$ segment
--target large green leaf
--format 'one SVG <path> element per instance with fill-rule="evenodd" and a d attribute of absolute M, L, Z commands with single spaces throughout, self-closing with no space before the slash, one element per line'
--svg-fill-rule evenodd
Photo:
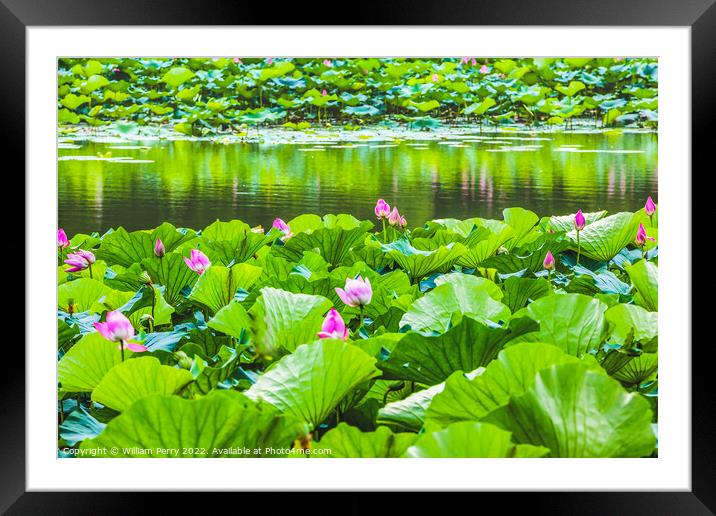
<path fill-rule="evenodd" d="M 283 246 L 275 247 L 273 252 L 282 257 L 295 262 L 300 261 L 305 251 L 316 251 L 330 264 L 334 266 L 344 264 L 352 248 L 363 242 L 366 232 L 372 227 L 372 223 L 366 221 L 359 226 L 349 229 L 345 229 L 339 226 L 330 228 L 326 227 L 318 229 L 310 233 L 300 233 L 287 240 Z"/>
<path fill-rule="evenodd" d="M 219 261 L 223 264 L 228 266 L 234 263 L 242 263 L 253 257 L 262 247 L 271 243 L 279 236 L 279 232 L 273 230 L 265 234 L 252 232 L 250 227 L 242 221 L 234 220 L 227 222 L 217 220 L 203 230 L 201 235 L 202 243 L 201 248 L 213 262 Z"/>
<path fill-rule="evenodd" d="M 340 402 L 358 386 L 378 374 L 375 364 L 375 359 L 357 347 L 347 342 L 330 339 L 326 339 L 299 346 L 293 353 L 282 358 L 276 365 L 260 376 L 255 384 L 247 391 L 247 395 L 253 399 L 262 399 L 270 403 L 282 411 L 306 422 L 313 428 L 320 424 Z"/>
<path fill-rule="evenodd" d="M 425 420 L 426 411 L 436 395 L 443 391 L 445 384 L 441 383 L 428 388 L 412 393 L 404 399 L 388 403 L 378 411 L 376 422 L 380 424 L 385 424 L 398 429 L 416 432 L 422 428 Z"/>
<path fill-rule="evenodd" d="M 136 401 L 152 394 L 173 394 L 193 380 L 192 375 L 189 371 L 161 364 L 157 358 L 147 356 L 127 360 L 115 366 L 107 372 L 92 393 L 92 400 L 121 412 L 125 410 Z"/>
<path fill-rule="evenodd" d="M 597 299 L 581 294 L 562 294 L 543 297 L 530 304 L 526 309 L 528 315 L 540 324 L 538 340 L 554 343 L 567 353 L 578 357 L 596 350 L 603 341 L 606 330 L 606 325 L 604 313 L 608 307 Z"/>
<path fill-rule="evenodd" d="M 413 458 L 482 458 L 543 457 L 550 451 L 545 447 L 527 445 L 516 445 L 511 440 L 512 434 L 488 423 L 470 422 L 459 422 L 451 425 L 443 430 L 425 433 L 419 437 L 415 443 L 407 449 L 405 456 Z"/>
<path fill-rule="evenodd" d="M 252 321 L 245 309 L 238 300 L 234 300 L 226 306 L 219 310 L 212 319 L 208 322 L 208 326 L 213 329 L 220 331 L 237 339 L 241 339 L 245 333 L 251 329 Z"/>
<path fill-rule="evenodd" d="M 447 270 L 455 264 L 466 251 L 466 247 L 459 243 L 451 243 L 445 246 L 440 246 L 432 251 L 416 249 L 406 238 L 402 238 L 390 244 L 381 244 L 382 248 L 411 278 L 415 282 L 434 272 Z"/>
<path fill-rule="evenodd" d="M 652 312 L 640 306 L 629 304 L 618 304 L 606 310 L 605 315 L 606 321 L 610 324 L 611 338 L 617 342 L 622 343 L 626 341 L 630 334 L 636 342 L 640 342 L 646 344 L 651 342 L 658 337 L 658 316 L 657 312 Z"/>
<path fill-rule="evenodd" d="M 109 265 L 117 264 L 128 267 L 135 263 L 141 263 L 143 259 L 155 256 L 154 247 L 157 239 L 161 238 L 168 253 L 183 243 L 195 238 L 195 232 L 187 230 L 178 230 L 170 224 L 165 222 L 152 231 L 136 231 L 129 233 L 122 226 L 104 235 L 99 249 L 96 254 L 97 258 L 106 261 Z"/>
<path fill-rule="evenodd" d="M 625 267 L 628 274 L 637 291 L 635 298 L 636 302 L 645 308 L 654 312 L 658 311 L 658 267 L 652 263 L 645 260 L 640 260 L 633 265 Z"/>
<path fill-rule="evenodd" d="M 401 320 L 400 326 L 409 326 L 412 330 L 420 332 L 434 332 L 443 333 L 450 328 L 453 314 L 459 313 L 471 316 L 479 320 L 496 322 L 507 319 L 510 314 L 509 308 L 493 298 L 491 294 L 491 290 L 487 284 L 476 284 L 470 280 L 462 282 L 448 282 L 440 285 L 414 302 Z"/>
<path fill-rule="evenodd" d="M 495 255 L 498 250 L 507 242 L 515 236 L 513 228 L 508 225 L 498 221 L 482 221 L 480 226 L 476 227 L 467 238 L 465 244 L 468 248 L 467 252 L 460 257 L 458 264 L 465 267 L 476 268 L 482 266 L 487 259 Z"/>
<path fill-rule="evenodd" d="M 58 288 L 58 307 L 64 311 L 73 313 L 87 311 L 94 308 L 96 304 L 104 299 L 104 297 L 112 290 L 96 279 L 82 278 L 61 284 Z M 70 305 L 72 305 L 72 309 L 70 311 Z"/>
<path fill-rule="evenodd" d="M 456 372 L 447 379 L 443 392 L 435 397 L 426 414 L 426 421 L 432 426 L 443 427 L 457 421 L 480 420 L 493 410 L 506 404 L 511 396 L 523 393 L 533 382 L 538 371 L 556 364 L 577 362 L 578 359 L 566 354 L 554 345 L 531 342 L 514 345 L 505 349 L 482 371 L 476 371 L 466 375 L 461 372 Z"/>
<path fill-rule="evenodd" d="M 520 319 L 527 324 L 519 324 L 513 329 L 491 326 L 467 316 L 441 336 L 427 336 L 417 333 L 409 333 L 399 341 L 387 360 L 378 364 L 384 372 L 384 377 L 409 380 L 429 385 L 433 385 L 446 380 L 454 371 L 471 371 L 492 361 L 507 341 L 526 332 L 536 329 L 536 324 L 528 319 Z"/>
<path fill-rule="evenodd" d="M 558 232 L 568 232 L 574 229 L 574 220 L 575 214 L 560 216 L 551 216 L 548 221 L 546 226 L 548 230 L 552 230 Z M 597 212 L 583 213 L 585 220 L 585 224 L 588 225 L 607 216 L 607 211 L 603 210 Z"/>
<path fill-rule="evenodd" d="M 512 432 L 516 442 L 548 447 L 552 457 L 642 457 L 650 455 L 654 449 L 656 441 L 651 425 L 652 413 L 649 402 L 638 394 L 626 392 L 617 381 L 602 372 L 598 372 L 582 364 L 573 363 L 557 365 L 539 372 L 533 384 L 521 395 L 511 397 L 509 403 L 491 413 L 485 420 Z"/>
<path fill-rule="evenodd" d="M 206 307 L 215 313 L 228 304 L 233 300 L 239 288 L 247 290 L 257 281 L 261 274 L 261 268 L 246 263 L 242 263 L 229 267 L 218 265 L 212 265 L 205 270 L 192 289 L 189 299 Z"/>
<path fill-rule="evenodd" d="M 505 292 L 502 302 L 508 306 L 513 313 L 529 304 L 533 301 L 552 293 L 552 290 L 549 282 L 542 278 L 525 278 L 512 276 L 506 279 L 504 284 Z"/>
<path fill-rule="evenodd" d="M 594 221 L 579 232 L 579 239 L 582 255 L 600 261 L 608 261 L 618 254 L 627 245 L 634 241 L 638 228 L 640 215 L 628 212 L 622 212 Z M 567 233 L 567 237 L 571 240 L 573 249 L 577 250 L 577 233 L 574 229 Z"/>
<path fill-rule="evenodd" d="M 160 259 L 155 256 L 142 260 L 142 265 L 145 269 L 154 283 L 165 287 L 164 297 L 168 303 L 175 306 L 181 302 L 184 298 L 182 291 L 187 287 L 192 288 L 197 281 L 199 277 L 196 272 L 189 268 L 180 254 L 176 253 L 169 253 Z"/>
<path fill-rule="evenodd" d="M 520 244 L 532 230 L 539 221 L 539 217 L 533 212 L 520 207 L 504 208 L 503 213 L 504 220 L 513 231 L 514 237 L 504 245 L 510 250 L 520 245 Z"/>
<path fill-rule="evenodd" d="M 324 297 L 304 294 L 297 294 L 269 287 L 261 288 L 261 295 L 249 311 L 249 315 L 253 318 L 254 323 L 252 328 L 255 345 L 262 354 L 271 356 L 282 350 L 293 352 L 299 345 L 314 341 L 320 329 L 324 314 L 332 307 L 331 301 Z"/>
<path fill-rule="evenodd" d="M 98 333 L 89 333 L 82 337 L 61 359 L 58 366 L 58 380 L 64 392 L 92 392 L 101 381 L 107 372 L 122 361 L 118 343 L 109 341 Z M 124 350 L 125 360 L 132 355 L 131 351 Z"/>
<path fill-rule="evenodd" d="M 253 457 L 286 455 L 280 450 L 290 448 L 295 439 L 305 434 L 305 426 L 289 417 L 280 414 L 271 406 L 255 403 L 242 394 L 235 391 L 215 391 L 205 397 L 195 400 L 188 400 L 175 396 L 154 394 L 138 401 L 122 414 L 109 422 L 103 432 L 96 438 L 82 442 L 82 450 L 106 450 L 97 457 L 142 457 L 161 458 L 184 457 Z M 108 455 L 109 450 L 117 450 L 117 455 Z"/>
<path fill-rule="evenodd" d="M 337 427 L 333 428 L 323 436 L 319 442 L 313 445 L 313 449 L 330 451 L 330 453 L 314 453 L 315 458 L 393 458 L 400 457 L 415 439 L 416 435 L 412 433 L 399 433 L 395 434 L 385 427 L 379 427 L 373 432 L 363 432 L 359 429 L 341 422 Z"/>

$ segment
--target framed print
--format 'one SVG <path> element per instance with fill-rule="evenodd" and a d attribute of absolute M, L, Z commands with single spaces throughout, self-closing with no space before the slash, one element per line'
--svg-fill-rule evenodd
<path fill-rule="evenodd" d="M 716 10 L 707 2 L 682 8 L 671 2 L 579 6 L 569 4 L 492 6 L 489 18 L 472 5 L 445 9 L 426 3 L 422 15 L 387 6 L 373 25 L 336 26 L 325 20 L 272 19 L 276 26 L 260 26 L 259 8 L 248 17 L 224 6 L 190 17 L 188 3 L 152 3 L 141 23 L 112 4 L 65 1 L 24 3 L 2 0 L 7 148 L 16 154 L 24 134 L 27 184 L 25 354 L 9 345 L 6 382 L 3 508 L 18 514 L 43 510 L 101 512 L 130 501 L 135 491 L 527 491 L 534 508 L 551 512 L 711 513 L 713 506 L 710 432 L 709 350 L 691 342 L 691 173 L 693 158 L 707 153 Z M 88 491 L 73 502 L 71 491 Z"/>

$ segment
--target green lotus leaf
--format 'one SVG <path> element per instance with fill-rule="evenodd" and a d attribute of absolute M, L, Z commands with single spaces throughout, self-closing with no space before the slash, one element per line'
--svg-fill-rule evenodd
<path fill-rule="evenodd" d="M 546 226 L 548 230 L 552 230 L 556 232 L 568 232 L 574 230 L 574 220 L 575 214 L 560 216 L 551 216 L 548 221 Z M 585 224 L 588 225 L 596 221 L 604 218 L 607 214 L 606 209 L 601 211 L 595 212 L 583 213 L 585 220 Z"/>
<path fill-rule="evenodd" d="M 616 379 L 626 384 L 635 385 L 639 385 L 656 373 L 658 366 L 658 353 L 644 353 L 631 359 L 611 374 Z"/>
<path fill-rule="evenodd" d="M 444 333 L 450 328 L 454 313 L 459 313 L 473 317 L 481 321 L 489 321 L 496 322 L 507 319 L 510 315 L 509 308 L 493 298 L 488 285 L 476 285 L 471 282 L 464 282 L 460 283 L 447 283 L 440 285 L 412 303 L 409 309 L 400 322 L 400 326 L 409 326 L 412 330 L 420 332 L 433 332 Z"/>
<path fill-rule="evenodd" d="M 459 422 L 451 425 L 443 430 L 425 433 L 419 437 L 415 443 L 407 449 L 405 456 L 412 458 L 483 458 L 542 457 L 549 453 L 548 449 L 540 446 L 522 445 L 516 445 L 511 440 L 512 434 L 493 425 L 487 423 L 471 422 Z"/>
<path fill-rule="evenodd" d="M 212 265 L 203 272 L 194 286 L 188 298 L 206 307 L 215 313 L 228 304 L 233 300 L 239 288 L 247 290 L 257 281 L 261 274 L 261 268 L 246 263 L 242 263 L 229 267 L 218 265 Z"/>
<path fill-rule="evenodd" d="M 579 360 L 566 354 L 555 346 L 543 343 L 530 342 L 513 345 L 501 351 L 497 358 L 483 370 L 474 371 L 467 375 L 461 372 L 456 372 L 447 379 L 444 391 L 436 396 L 426 412 L 426 422 L 432 426 L 443 427 L 458 421 L 475 421 L 480 420 L 493 410 L 506 404 L 511 396 L 521 394 L 532 384 L 538 371 L 544 368 L 563 363 L 571 363 Z"/>
<path fill-rule="evenodd" d="M 482 266 L 487 259 L 495 255 L 500 248 L 507 242 L 515 236 L 514 230 L 506 224 L 496 221 L 490 221 L 489 225 L 477 226 L 467 238 L 465 244 L 468 248 L 467 252 L 460 257 L 458 264 L 465 267 L 476 268 Z"/>
<path fill-rule="evenodd" d="M 401 400 L 388 403 L 379 409 L 376 420 L 377 423 L 387 425 L 397 429 L 415 432 L 419 431 L 423 427 L 426 412 L 434 397 L 444 390 L 445 384 L 444 382 L 422 390 L 418 391 Z"/>
<path fill-rule="evenodd" d="M 634 241 L 639 225 L 639 215 L 627 212 L 622 212 L 598 220 L 588 225 L 579 232 L 579 237 L 582 255 L 600 261 L 608 261 L 618 254 L 624 247 Z M 572 243 L 572 249 L 577 250 L 577 231 L 573 229 L 566 234 Z"/>
<path fill-rule="evenodd" d="M 518 207 L 503 209 L 503 215 L 505 223 L 513 230 L 514 237 L 504 244 L 510 250 L 518 246 L 523 241 L 536 225 L 539 221 L 539 217 L 534 212 Z"/>
<path fill-rule="evenodd" d="M 534 382 L 524 394 L 511 397 L 509 403 L 488 415 L 485 420 L 512 432 L 515 442 L 548 447 L 552 457 L 648 457 L 654 450 L 656 439 L 651 425 L 652 413 L 649 402 L 638 394 L 626 392 L 618 381 L 583 364 L 573 363 L 557 365 L 539 372 Z"/>
<path fill-rule="evenodd" d="M 365 236 L 372 223 L 366 221 L 359 226 L 348 230 L 341 227 L 321 228 L 310 233 L 304 232 L 298 234 L 287 240 L 283 246 L 274 248 L 273 252 L 278 256 L 297 262 L 301 259 L 305 251 L 316 251 L 330 264 L 334 266 L 344 264 L 352 248 L 363 242 Z"/>
<path fill-rule="evenodd" d="M 109 450 L 117 449 L 117 457 L 173 458 L 178 457 L 239 457 L 286 456 L 283 450 L 291 447 L 295 439 L 305 435 L 305 426 L 289 417 L 279 414 L 272 406 L 254 403 L 241 393 L 223 390 L 213 392 L 207 396 L 196 400 L 187 400 L 176 396 L 153 394 L 136 402 L 122 414 L 109 422 L 104 430 L 95 438 L 81 442 L 81 450 L 101 450 L 97 457 L 108 457 Z M 81 456 L 93 456 L 89 453 Z"/>
<path fill-rule="evenodd" d="M 76 280 L 71 281 L 61 284 L 58 288 L 58 308 L 66 312 L 83 312 L 92 309 L 98 303 L 112 290 L 97 279 L 81 278 Z"/>
<path fill-rule="evenodd" d="M 92 393 L 92 400 L 121 412 L 128 408 L 135 402 L 152 394 L 173 394 L 193 380 L 192 375 L 189 371 L 161 364 L 157 358 L 147 356 L 135 358 L 119 363 L 107 372 Z"/>
<path fill-rule="evenodd" d="M 313 449 L 330 451 L 330 453 L 315 453 L 315 458 L 393 458 L 400 457 L 413 442 L 416 437 L 414 433 L 399 433 L 395 434 L 385 427 L 379 427 L 373 432 L 363 432 L 359 429 L 341 422 L 339 425 L 326 433 L 319 442 L 313 445 Z"/>
<path fill-rule="evenodd" d="M 505 290 L 505 294 L 502 302 L 508 306 L 513 313 L 529 304 L 535 300 L 551 294 L 552 292 L 549 282 L 542 278 L 535 278 L 510 277 L 505 280 L 504 286 Z"/>
<path fill-rule="evenodd" d="M 417 249 L 405 238 L 401 238 L 390 244 L 381 244 L 383 251 L 387 253 L 411 278 L 415 282 L 434 272 L 439 271 L 449 270 L 467 250 L 461 243 L 452 243 L 430 251 Z"/>
<path fill-rule="evenodd" d="M 540 324 L 538 339 L 547 342 L 552 342 L 569 354 L 578 357 L 596 350 L 603 341 L 606 331 L 606 322 L 604 313 L 608 307 L 597 299 L 580 294 L 563 294 L 543 297 L 534 301 L 526 309 L 528 315 Z"/>
<path fill-rule="evenodd" d="M 178 230 L 170 224 L 165 222 L 153 231 L 136 231 L 129 233 L 122 226 L 104 235 L 99 249 L 96 254 L 97 258 L 104 260 L 110 265 L 118 264 L 124 267 L 129 267 L 134 263 L 139 263 L 146 258 L 155 257 L 154 248 L 157 239 L 161 239 L 167 252 L 174 250 L 180 245 L 195 238 L 194 231 Z"/>
<path fill-rule="evenodd" d="M 97 332 L 84 335 L 59 361 L 58 370 L 58 381 L 63 392 L 91 392 L 99 385 L 104 376 L 116 365 L 122 362 L 121 352 L 118 343 L 109 341 Z M 124 350 L 125 361 L 132 356 L 132 351 Z"/>
<path fill-rule="evenodd" d="M 234 300 L 224 307 L 220 309 L 208 323 L 208 327 L 224 333 L 240 340 L 252 326 L 252 321 L 245 309 L 238 300 Z"/>
<path fill-rule="evenodd" d="M 154 284 L 165 286 L 164 296 L 167 302 L 173 306 L 177 305 L 185 298 L 182 292 L 185 288 L 193 288 L 200 276 L 188 267 L 181 255 L 177 253 L 169 253 L 160 259 L 154 256 L 142 260 L 142 267 L 146 270 Z"/>
<path fill-rule="evenodd" d="M 312 429 L 323 422 L 339 403 L 357 387 L 378 374 L 375 364 L 376 360 L 356 346 L 347 342 L 330 339 L 325 339 L 297 347 L 293 353 L 284 357 L 274 366 L 258 378 L 257 382 L 245 393 L 252 399 L 261 399 L 273 405 L 281 411 L 307 422 Z"/>
<path fill-rule="evenodd" d="M 528 319 L 522 319 L 526 324 L 517 325 L 514 329 L 489 326 L 466 315 L 461 322 L 440 336 L 427 336 L 417 333 L 408 333 L 397 344 L 386 361 L 381 362 L 377 365 L 384 373 L 384 377 L 414 381 L 428 385 L 432 385 L 445 381 L 454 371 L 472 371 L 491 362 L 507 341 L 529 331 L 536 329 L 536 324 Z"/>
<path fill-rule="evenodd" d="M 626 270 L 637 291 L 635 298 L 635 302 L 650 311 L 654 312 L 658 311 L 658 267 L 652 263 L 645 260 L 641 260 L 630 266 L 626 266 Z"/>
<path fill-rule="evenodd" d="M 176 88 L 187 81 L 191 79 L 195 74 L 190 70 L 184 67 L 173 67 L 165 73 L 161 80 L 172 88 Z"/>
<path fill-rule="evenodd" d="M 321 330 L 321 325 L 325 314 L 332 306 L 331 301 L 324 297 L 305 294 L 297 294 L 269 287 L 265 287 L 260 290 L 261 295 L 249 311 L 250 315 L 254 322 L 252 328 L 253 338 L 258 350 L 263 354 L 271 356 L 277 352 L 284 351 L 293 352 L 299 345 L 315 341 L 317 333 Z"/>
<path fill-rule="evenodd" d="M 647 344 L 655 340 L 658 335 L 658 313 L 650 311 L 640 306 L 628 304 L 618 304 L 609 308 L 605 313 L 605 317 L 611 328 L 611 338 L 618 342 L 623 343 L 631 335 L 636 342 Z"/>

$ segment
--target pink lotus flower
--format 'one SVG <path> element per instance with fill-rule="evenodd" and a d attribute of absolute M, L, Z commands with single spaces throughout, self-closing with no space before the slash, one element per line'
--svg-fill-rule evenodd
<path fill-rule="evenodd" d="M 332 67 L 333 66 L 333 62 L 331 60 L 327 59 L 326 58 L 323 62 L 324 65 L 328 67 Z"/>
<path fill-rule="evenodd" d="M 461 64 L 468 64 L 469 60 L 469 57 L 462 57 L 461 60 Z"/>
<path fill-rule="evenodd" d="M 322 331 L 317 334 L 318 337 L 322 339 L 327 338 L 332 338 L 344 340 L 348 339 L 348 330 L 345 325 L 344 321 L 339 312 L 335 308 L 331 308 L 326 316 L 322 325 Z"/>
<path fill-rule="evenodd" d="M 555 265 L 555 260 L 551 252 L 552 251 L 548 251 L 545 258 L 543 262 L 543 266 L 546 270 L 550 271 L 554 269 Z"/>
<path fill-rule="evenodd" d="M 575 228 L 577 231 L 581 231 L 585 227 L 586 223 L 585 217 L 582 213 L 581 209 L 575 214 L 574 221 Z"/>
<path fill-rule="evenodd" d="M 391 209 L 388 203 L 384 199 L 379 199 L 376 204 L 374 210 L 378 220 L 381 220 L 388 217 L 390 215 Z"/>
<path fill-rule="evenodd" d="M 272 65 L 273 63 L 273 58 L 267 58 L 266 60 L 266 64 L 268 65 Z"/>
<path fill-rule="evenodd" d="M 647 234 L 643 224 L 640 223 L 635 239 L 636 244 L 640 247 L 645 246 L 647 240 L 655 241 L 655 238 L 647 236 Z"/>
<path fill-rule="evenodd" d="M 189 268 L 200 275 L 212 264 L 209 259 L 202 251 L 195 249 L 191 250 L 190 258 L 184 258 L 185 262 Z"/>
<path fill-rule="evenodd" d="M 490 71 L 489 70 L 488 66 L 483 64 L 480 68 L 479 71 L 480 74 L 486 74 Z"/>
<path fill-rule="evenodd" d="M 242 62 L 240 58 L 236 57 L 234 57 L 233 60 L 234 63 L 237 64 L 242 64 Z"/>
<path fill-rule="evenodd" d="M 439 75 L 436 73 L 437 74 L 433 74 L 431 78 L 432 82 L 438 82 L 439 80 Z"/>
<path fill-rule="evenodd" d="M 67 248 L 70 244 L 69 240 L 63 228 L 59 228 L 57 234 L 57 246 L 63 248 Z"/>
<path fill-rule="evenodd" d="M 99 322 L 94 323 L 94 326 L 99 333 L 108 340 L 115 342 L 121 342 L 120 346 L 135 352 L 140 352 L 147 351 L 146 347 L 140 344 L 131 341 L 135 334 L 134 328 L 127 317 L 117 310 L 108 312 L 106 316 L 106 322 L 101 323 Z"/>
<path fill-rule="evenodd" d="M 401 225 L 401 221 L 405 222 L 404 221 L 404 219 L 399 213 L 397 207 L 394 207 L 392 211 L 390 213 L 388 217 L 388 221 L 391 226 L 397 226 Z"/>
<path fill-rule="evenodd" d="M 328 90 L 324 89 L 322 91 L 322 96 L 327 96 L 327 91 Z"/>
<path fill-rule="evenodd" d="M 279 230 L 284 233 L 284 236 L 286 239 L 292 237 L 293 235 L 288 224 L 280 218 L 276 218 L 273 222 L 272 227 Z"/>
<path fill-rule="evenodd" d="M 477 61 L 476 58 L 472 58 L 472 63 L 471 61 L 472 66 L 476 66 L 477 65 Z"/>
<path fill-rule="evenodd" d="M 335 289 L 340 299 L 347 305 L 351 307 L 363 307 L 371 303 L 372 295 L 372 288 L 369 279 L 364 279 L 359 275 L 356 279 L 347 278 L 345 284 L 344 289 L 338 288 Z"/>
<path fill-rule="evenodd" d="M 166 250 L 164 245 L 161 239 L 157 239 L 155 244 L 154 251 L 155 255 L 160 258 L 164 256 L 166 254 Z"/>
<path fill-rule="evenodd" d="M 656 211 L 656 206 L 651 197 L 652 196 L 649 196 L 645 204 L 645 212 L 649 217 L 653 216 Z"/>
<path fill-rule="evenodd" d="M 67 254 L 67 259 L 63 262 L 71 267 L 65 271 L 67 272 L 78 272 L 87 269 L 95 262 L 95 256 L 92 252 L 83 250 L 80 249 L 74 253 Z"/>

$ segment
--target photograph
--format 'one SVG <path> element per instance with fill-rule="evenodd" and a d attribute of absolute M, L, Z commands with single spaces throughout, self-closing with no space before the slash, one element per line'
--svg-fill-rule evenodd
<path fill-rule="evenodd" d="M 56 56 L 56 140 L 56 176 L 57 180 L 56 305 L 56 391 L 57 457 L 61 462 L 90 458 L 373 458 L 646 458 L 658 463 L 659 302 L 659 56 L 568 56 L 246 56 Z M 664 197 L 664 236 L 671 217 Z M 666 239 L 663 275 L 671 241 Z"/>

